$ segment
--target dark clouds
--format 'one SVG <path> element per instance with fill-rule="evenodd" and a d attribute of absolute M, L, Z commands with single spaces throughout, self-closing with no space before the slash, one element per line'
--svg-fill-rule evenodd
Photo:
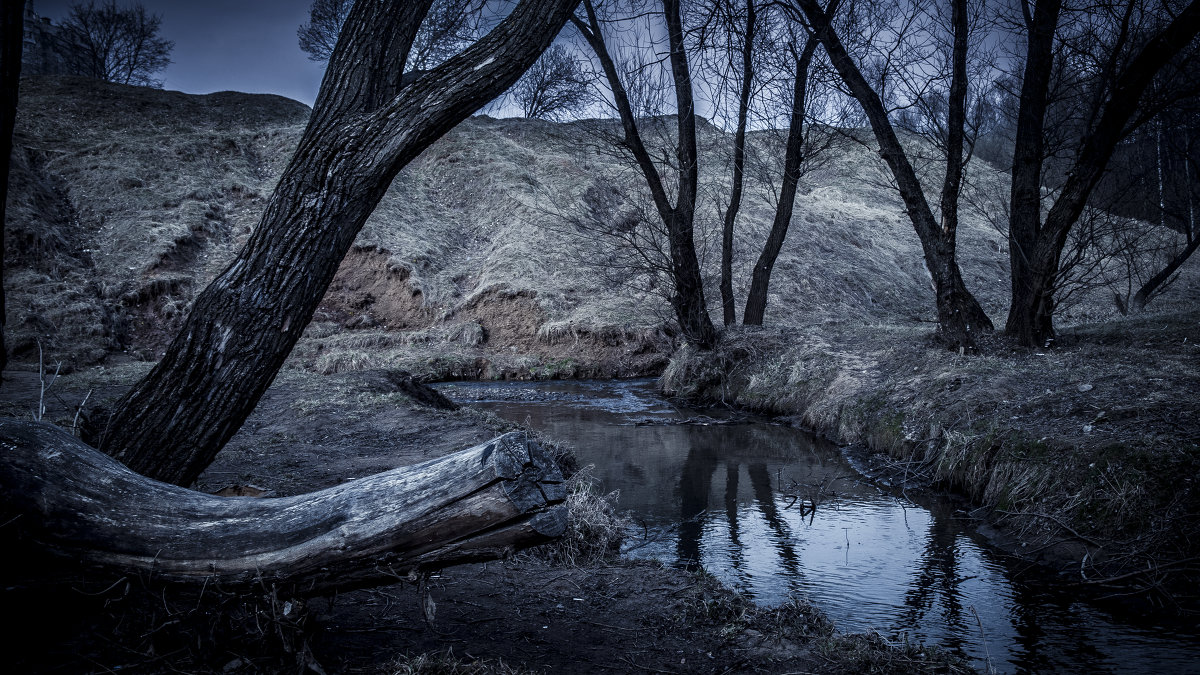
<path fill-rule="evenodd" d="M 312 105 L 325 65 L 312 62 L 298 47 L 296 30 L 306 19 L 311 0 L 214 0 L 196 1 L 174 0 L 140 0 L 147 11 L 162 16 L 161 36 L 176 43 L 171 58 L 173 62 L 161 75 L 165 88 L 197 93 L 231 90 L 255 93 L 275 93 Z M 70 6 L 79 3 L 68 0 L 34 0 L 34 11 L 59 23 L 69 14 Z M 120 7 L 133 4 L 131 0 L 117 0 Z"/>

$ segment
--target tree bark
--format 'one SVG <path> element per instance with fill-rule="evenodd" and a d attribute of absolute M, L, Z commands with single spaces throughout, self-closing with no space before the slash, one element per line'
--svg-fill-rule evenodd
<path fill-rule="evenodd" d="M 768 298 L 768 287 L 774 265 L 785 241 L 794 209 L 794 204 L 804 160 L 804 122 L 809 68 L 819 42 L 814 38 L 809 38 L 796 62 L 793 90 L 792 105 L 784 162 L 784 170 L 779 198 L 768 237 L 752 271 L 751 282 L 743 315 L 743 324 L 762 326 Z M 830 8 L 837 4 L 834 0 Z"/>
<path fill-rule="evenodd" d="M 745 151 L 746 134 L 754 72 L 753 45 L 757 27 L 756 7 L 754 0 L 746 0 L 746 23 L 744 41 L 742 47 L 742 66 L 735 137 L 730 200 L 723 218 L 720 290 L 721 294 L 724 326 L 736 324 L 736 311 L 732 280 L 732 266 L 734 235 L 734 228 L 741 203 L 744 185 Z"/>
<path fill-rule="evenodd" d="M 25 3 L 13 1 L 5 3 L 0 15 L 0 33 L 3 37 L 3 45 L 0 49 L 0 89 L 4 93 L 0 105 L 0 374 L 6 368 L 8 357 L 5 335 L 6 311 L 3 278 L 5 246 L 4 239 L 7 191 L 12 149 L 12 139 L 18 102 L 23 41 L 23 20 Z"/>
<path fill-rule="evenodd" d="M 1135 294 L 1130 303 L 1131 307 L 1134 311 L 1141 311 L 1153 296 L 1156 290 L 1175 274 L 1179 268 L 1200 246 L 1200 237 L 1193 236 L 1186 246 L 1169 261 L 1162 269 L 1143 284 Z"/>
<path fill-rule="evenodd" d="M 678 133 L 676 160 L 678 168 L 677 200 L 672 217 L 666 221 L 670 243 L 672 264 L 676 281 L 676 293 L 673 299 L 677 315 L 682 317 L 685 335 L 700 348 L 707 349 L 715 345 L 717 334 L 708 312 L 700 269 L 694 242 L 695 207 L 698 191 L 698 157 L 693 90 L 685 47 L 679 0 L 663 0 L 670 54 L 669 59 L 675 90 Z"/>
<path fill-rule="evenodd" d="M 678 140 L 675 150 L 677 170 L 677 194 L 674 204 L 669 198 L 662 177 L 641 137 L 630 101 L 605 43 L 599 20 L 590 1 L 584 0 L 587 22 L 575 18 L 571 20 L 597 56 L 609 85 L 622 123 L 624 145 L 631 153 L 648 186 L 657 211 L 667 230 L 674 288 L 671 303 L 685 338 L 705 350 L 716 344 L 717 334 L 708 313 L 694 240 L 695 203 L 698 189 L 698 169 L 694 105 L 689 71 L 683 43 L 683 33 L 678 0 L 663 0 L 670 47 L 669 57 L 676 95 Z"/>
<path fill-rule="evenodd" d="M 234 593 L 254 587 L 274 588 L 283 596 L 311 596 L 393 582 L 413 571 L 422 572 L 464 562 L 500 558 L 517 548 L 545 542 L 563 533 L 567 519 L 562 474 L 535 442 L 513 432 L 455 454 L 373 475 L 310 494 L 279 498 L 225 498 L 197 492 L 143 477 L 53 425 L 7 419 L 0 421 L 0 521 L 8 555 L 19 556 L 31 546 L 78 564 L 90 574 L 137 575 L 155 585 L 204 586 L 214 592 Z"/>
<path fill-rule="evenodd" d="M 968 89 L 967 56 L 969 30 L 967 12 L 967 0 L 951 0 L 951 21 L 953 28 L 953 44 L 951 54 L 951 81 L 948 97 L 946 165 L 940 201 L 941 236 L 955 242 L 958 220 L 958 212 L 964 168 L 964 156 L 967 93 Z"/>
<path fill-rule="evenodd" d="M 1048 71 L 1053 33 L 1057 25 L 1056 15 L 1039 15 L 1041 3 L 1035 11 L 1025 76 L 1038 78 L 1023 84 L 1018 121 L 1017 153 L 1014 158 L 1010 244 L 1013 296 L 1005 331 L 1026 346 L 1041 346 L 1053 339 L 1054 294 L 1061 254 L 1070 230 L 1081 214 L 1092 192 L 1100 180 L 1118 143 L 1129 134 L 1128 124 L 1137 111 L 1146 88 L 1163 66 L 1192 42 L 1200 30 L 1200 1 L 1194 1 L 1143 46 L 1116 80 L 1098 122 L 1088 132 L 1061 191 L 1040 227 L 1040 166 L 1042 153 L 1022 152 L 1021 143 L 1039 142 L 1028 135 L 1036 131 L 1041 136 L 1048 86 L 1039 73 L 1030 73 L 1032 63 Z M 1022 122 L 1029 128 L 1022 136 Z M 1028 165 L 1036 159 L 1036 170 Z M 1057 0 L 1047 4 L 1056 6 Z"/>
<path fill-rule="evenodd" d="M 159 364 L 122 399 L 103 432 L 100 448 L 143 475 L 178 484 L 190 484 L 246 419 L 301 335 L 355 237 L 398 171 L 457 123 L 513 84 L 551 42 L 579 0 L 524 0 L 492 32 L 450 60 L 405 85 L 402 76 L 405 56 L 431 0 L 413 2 L 356 2 L 332 58 L 307 127 L 266 208 L 260 224 L 233 262 L 196 298 L 192 311 Z"/>
<path fill-rule="evenodd" d="M 1032 254 L 1041 229 L 1041 179 L 1044 156 L 1045 122 L 1053 60 L 1053 42 L 1061 7 L 1061 0 L 1044 0 L 1036 3 L 1033 14 L 1026 17 L 1028 37 L 1026 60 L 1020 95 L 1014 149 L 1010 198 L 1009 249 L 1010 257 L 1011 303 L 1005 331 L 1026 345 L 1043 344 L 1052 331 L 1049 319 L 1052 309 L 1046 305 L 1053 300 L 1039 296 L 1033 279 Z M 1018 306 L 1024 309 L 1020 312 L 1015 311 Z"/>
<path fill-rule="evenodd" d="M 833 65 L 866 114 L 880 148 L 880 152 L 895 179 L 908 214 L 921 243 L 926 265 L 934 282 L 940 341 L 948 347 L 973 351 L 975 347 L 974 333 L 993 330 L 992 323 L 975 298 L 965 287 L 956 260 L 955 229 L 939 228 L 913 168 L 901 145 L 879 96 L 870 85 L 834 31 L 828 14 L 822 10 L 816 0 L 796 0 L 812 27 L 815 37 L 821 41 Z M 966 41 L 962 40 L 961 48 L 965 50 Z M 960 47 L 956 38 L 956 49 Z"/>

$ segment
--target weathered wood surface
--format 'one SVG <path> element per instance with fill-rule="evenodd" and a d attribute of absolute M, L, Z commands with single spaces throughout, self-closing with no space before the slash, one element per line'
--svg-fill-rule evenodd
<path fill-rule="evenodd" d="M 566 523 L 565 491 L 559 469 L 522 433 L 510 433 L 474 447 L 417 465 L 398 468 L 309 494 L 267 499 L 218 497 L 145 478 L 54 426 L 3 418 L 0 424 L 0 535 L 8 555 L 21 555 L 12 542 L 39 547 L 83 563 L 87 568 L 141 576 L 152 583 L 193 584 L 226 591 L 265 585 L 293 595 L 311 595 L 393 581 L 411 572 L 503 556 L 517 548 L 546 541 L 563 533 Z"/>

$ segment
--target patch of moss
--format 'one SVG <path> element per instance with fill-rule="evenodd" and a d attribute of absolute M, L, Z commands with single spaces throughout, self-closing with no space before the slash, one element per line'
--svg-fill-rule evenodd
<path fill-rule="evenodd" d="M 577 370 L 578 362 L 573 358 L 568 357 L 548 362 L 540 366 L 536 366 L 533 370 L 533 375 L 535 379 L 553 379 L 574 377 Z"/>

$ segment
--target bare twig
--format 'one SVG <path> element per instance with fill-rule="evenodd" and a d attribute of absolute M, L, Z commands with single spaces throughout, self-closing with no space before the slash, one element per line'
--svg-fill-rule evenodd
<path fill-rule="evenodd" d="M 61 361 L 56 361 L 56 365 L 55 372 L 47 383 L 43 355 L 43 349 L 40 340 L 38 340 L 39 363 L 38 370 L 39 375 L 40 391 L 38 403 L 33 415 L 34 421 L 40 422 L 44 417 L 46 410 L 45 399 L 47 391 L 52 387 L 58 376 L 61 369 Z"/>
<path fill-rule="evenodd" d="M 1157 565 L 1147 569 L 1141 569 L 1115 576 L 1102 579 L 1087 580 L 1075 583 L 1078 585 L 1105 585 L 1139 576 L 1149 574 L 1169 568 L 1187 564 L 1200 560 L 1200 556 L 1177 560 Z"/>
<path fill-rule="evenodd" d="M 77 410 L 72 423 L 72 431 L 74 435 L 78 436 L 78 423 L 80 415 L 93 390 L 89 389 L 87 393 L 77 409 Z"/>
<path fill-rule="evenodd" d="M 989 674 L 995 672 L 990 654 L 990 650 L 988 649 L 986 637 L 980 616 L 974 605 L 970 605 L 969 610 L 976 620 L 979 629 L 981 641 L 985 654 L 985 665 Z"/>
<path fill-rule="evenodd" d="M 1035 512 L 1014 512 L 998 510 L 996 512 L 1006 515 L 1025 516 L 1030 516 L 1044 518 L 1053 522 L 1076 538 L 1082 541 L 1098 548 L 1104 548 L 1102 544 L 1093 539 L 1081 534 L 1069 526 L 1053 515 Z"/>

